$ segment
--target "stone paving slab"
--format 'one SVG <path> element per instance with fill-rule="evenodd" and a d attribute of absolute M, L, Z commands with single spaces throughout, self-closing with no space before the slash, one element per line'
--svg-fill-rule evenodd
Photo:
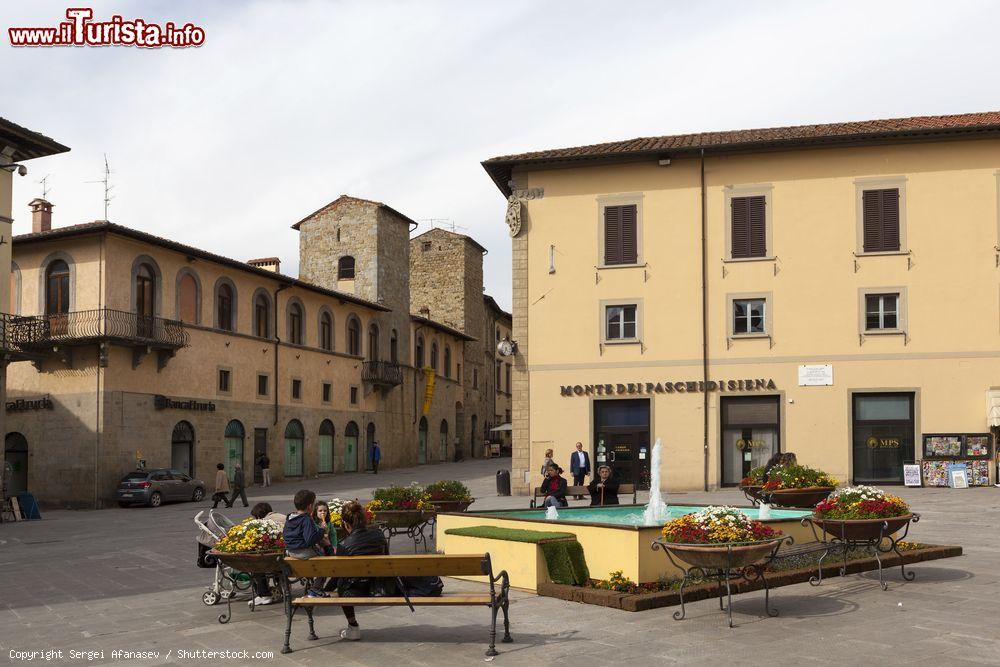
<path fill-rule="evenodd" d="M 43 521 L 0 525 L 0 662 L 10 661 L 9 650 L 103 650 L 105 658 L 89 661 L 64 659 L 57 664 L 113 664 L 112 649 L 161 650 L 159 659 L 119 663 L 141 665 L 242 664 L 242 660 L 179 658 L 177 650 L 273 651 L 269 659 L 249 660 L 247 664 L 306 665 L 467 665 L 483 663 L 488 634 L 489 610 L 464 608 L 366 608 L 358 611 L 365 641 L 345 644 L 336 637 L 344 621 L 336 609 L 317 613 L 318 642 L 306 641 L 305 614 L 297 614 L 292 637 L 293 654 L 280 655 L 285 620 L 277 605 L 250 613 L 244 603 L 234 604 L 233 622 L 221 626 L 216 619 L 225 607 L 202 605 L 201 594 L 212 580 L 213 571 L 196 567 L 194 513 L 211 505 L 204 502 L 145 508 L 47 512 Z M 917 581 L 903 583 L 896 568 L 887 570 L 888 592 L 880 591 L 874 573 L 829 578 L 818 589 L 805 583 L 776 589 L 771 597 L 781 616 L 764 617 L 762 591 L 734 598 L 735 628 L 729 629 L 715 599 L 690 603 L 685 621 L 672 620 L 673 607 L 634 613 L 515 593 L 510 615 L 515 644 L 498 644 L 501 654 L 492 663 L 525 664 L 566 661 L 616 665 L 753 663 L 770 662 L 813 664 L 1000 664 L 1000 489 L 902 489 L 898 490 L 924 517 L 911 531 L 912 540 L 964 546 L 964 557 L 912 566 Z M 322 497 L 369 498 L 374 485 L 455 478 L 465 480 L 477 498 L 474 509 L 526 509 L 527 497 L 495 497 L 495 474 L 509 459 L 436 465 L 372 474 L 343 475 L 249 491 L 252 503 L 266 498 L 279 511 L 290 511 L 293 492 L 307 485 Z M 668 500 L 678 504 L 746 504 L 738 490 L 668 494 Z M 447 580 L 448 590 L 480 589 L 479 584 Z M 393 552 L 413 552 L 401 536 L 392 540 Z M 239 506 L 224 512 L 235 520 L 247 515 Z"/>

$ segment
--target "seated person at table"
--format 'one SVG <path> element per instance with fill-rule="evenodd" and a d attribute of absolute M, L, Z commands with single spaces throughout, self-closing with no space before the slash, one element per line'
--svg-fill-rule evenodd
<path fill-rule="evenodd" d="M 388 553 L 388 546 L 381 530 L 367 525 L 364 507 L 357 500 L 344 503 L 341 513 L 342 524 L 348 535 L 339 544 L 337 550 L 338 556 L 384 555 Z M 339 597 L 369 597 L 382 582 L 375 578 L 339 578 L 336 583 Z M 340 632 L 341 639 L 356 641 L 361 639 L 361 634 L 353 606 L 341 606 L 349 626 Z"/>
<path fill-rule="evenodd" d="M 323 555 L 323 548 L 330 545 L 325 533 L 318 528 L 312 518 L 313 507 L 315 502 L 315 493 L 308 490 L 300 490 L 295 495 L 293 501 L 296 511 L 289 516 L 284 525 L 283 533 L 287 554 L 295 558 L 306 559 Z M 328 597 L 318 586 L 310 586 L 307 592 L 307 596 L 314 597 Z"/>
<path fill-rule="evenodd" d="M 610 467 L 606 465 L 601 465 L 597 471 L 597 477 L 593 479 L 587 486 L 591 496 L 591 506 L 618 505 L 619 501 L 617 493 L 620 484 L 616 480 L 612 478 L 612 471 Z"/>
<path fill-rule="evenodd" d="M 546 496 L 541 506 L 546 507 L 552 506 L 555 507 L 567 507 L 568 503 L 566 499 L 567 481 L 560 476 L 564 469 L 555 464 L 551 464 L 548 469 L 548 475 L 541 485 L 542 493 Z"/>

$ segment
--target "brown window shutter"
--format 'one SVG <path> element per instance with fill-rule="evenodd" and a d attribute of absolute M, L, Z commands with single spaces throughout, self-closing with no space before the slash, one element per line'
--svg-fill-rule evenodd
<path fill-rule="evenodd" d="M 766 242 L 766 205 L 764 196 L 747 197 L 748 211 L 748 221 L 749 257 L 765 257 L 767 253 Z"/>
<path fill-rule="evenodd" d="M 863 251 L 868 252 L 877 252 L 896 251 L 900 249 L 899 191 L 896 187 L 891 189 L 867 190 L 863 192 Z"/>
<path fill-rule="evenodd" d="M 743 258 L 750 257 L 750 219 L 748 198 L 731 198 L 731 258 Z"/>
<path fill-rule="evenodd" d="M 621 212 L 622 258 L 622 263 L 627 264 L 633 264 L 637 262 L 637 205 L 620 206 Z"/>
<path fill-rule="evenodd" d="M 608 265 L 624 263 L 622 241 L 622 206 L 606 206 L 604 210 L 605 240 L 605 264 Z"/>
<path fill-rule="evenodd" d="M 894 188 L 882 190 L 881 210 L 882 214 L 882 250 L 887 251 L 900 251 L 899 208 L 899 190 Z"/>

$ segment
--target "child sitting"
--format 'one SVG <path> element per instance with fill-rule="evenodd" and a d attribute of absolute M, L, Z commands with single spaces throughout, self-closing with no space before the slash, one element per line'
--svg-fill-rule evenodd
<path fill-rule="evenodd" d="M 315 499 L 315 493 L 308 490 L 299 490 L 292 501 L 297 511 L 289 515 L 283 529 L 283 535 L 288 555 L 300 559 L 307 559 L 317 556 L 323 555 L 323 547 L 331 546 L 324 532 L 319 529 L 314 522 L 312 516 Z M 307 597 L 329 597 L 326 593 L 322 591 L 322 582 L 311 582 L 307 591 Z"/>

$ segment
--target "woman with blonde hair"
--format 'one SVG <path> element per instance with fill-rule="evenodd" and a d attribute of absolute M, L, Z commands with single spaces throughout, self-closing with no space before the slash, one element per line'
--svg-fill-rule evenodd
<path fill-rule="evenodd" d="M 544 457 L 540 473 L 544 478 L 548 478 L 548 471 L 549 467 L 553 465 L 553 457 L 554 451 L 550 448 L 545 450 Z"/>

